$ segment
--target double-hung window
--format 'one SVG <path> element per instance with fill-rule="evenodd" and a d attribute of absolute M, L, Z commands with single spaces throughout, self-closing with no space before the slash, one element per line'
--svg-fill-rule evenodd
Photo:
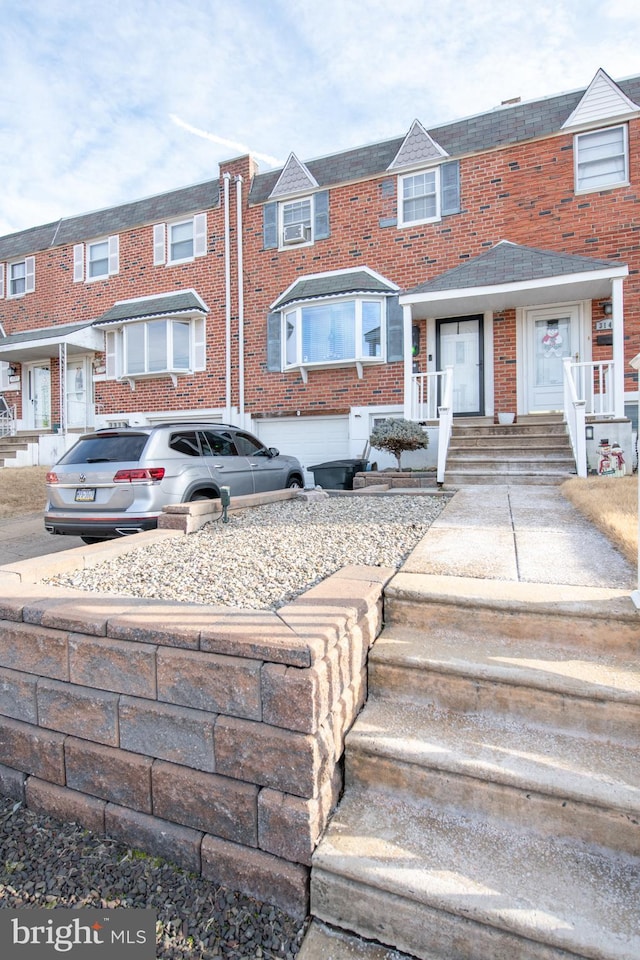
<path fill-rule="evenodd" d="M 440 168 L 432 169 L 399 177 L 399 226 L 423 223 L 432 222 L 440 219 Z"/>
<path fill-rule="evenodd" d="M 119 273 L 119 236 L 116 235 L 87 243 L 81 243 L 74 245 L 74 282 L 91 281 L 108 278 Z"/>
<path fill-rule="evenodd" d="M 288 245 L 294 243 L 309 243 L 313 241 L 312 220 L 312 197 L 283 203 L 280 207 L 281 219 L 281 231 L 282 245 Z"/>
<path fill-rule="evenodd" d="M 275 201 L 265 204 L 263 211 L 263 230 L 264 248 L 292 249 L 296 246 L 313 244 L 330 236 L 329 211 L 329 191 L 324 190 L 307 196 L 289 200 Z"/>
<path fill-rule="evenodd" d="M 439 172 L 437 168 L 419 173 L 405 176 L 401 178 L 401 219 L 403 224 L 429 222 L 440 218 L 439 192 Z"/>
<path fill-rule="evenodd" d="M 357 362 L 382 361 L 385 338 L 383 333 L 384 317 L 383 299 L 364 298 L 358 297 L 302 304 L 284 312 L 284 368 L 335 365 Z"/>
<path fill-rule="evenodd" d="M 461 213 L 460 163 L 456 159 L 428 168 L 398 175 L 398 202 L 397 227 L 402 228 L 439 221 L 446 216 Z"/>
<path fill-rule="evenodd" d="M 6 272 L 6 294 L 9 298 L 22 296 L 35 291 L 35 258 L 31 256 L 23 259 L 7 263 L 5 268 L 5 264 L 0 264 L 0 296 L 4 296 L 4 280 Z"/>
<path fill-rule="evenodd" d="M 166 223 L 155 224 L 153 229 L 154 265 L 164 264 L 171 265 L 189 262 L 200 256 L 205 256 L 207 252 L 207 221 L 206 214 L 202 213 L 191 217 Z"/>
<path fill-rule="evenodd" d="M 629 183 L 629 167 L 627 126 L 624 124 L 575 135 L 574 143 L 576 192 L 592 192 Z"/>

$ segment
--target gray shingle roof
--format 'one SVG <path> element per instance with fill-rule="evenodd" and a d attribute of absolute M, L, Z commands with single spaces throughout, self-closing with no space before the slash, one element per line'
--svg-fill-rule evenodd
<path fill-rule="evenodd" d="M 42 251 L 52 247 L 92 240 L 138 226 L 190 215 L 217 206 L 219 202 L 219 181 L 216 179 L 122 205 L 69 218 L 65 218 L 50 224 L 0 238 L 0 260 Z"/>
<path fill-rule="evenodd" d="M 279 309 L 294 302 L 349 293 L 391 293 L 396 291 L 396 287 L 386 283 L 365 270 L 354 270 L 346 273 L 342 272 L 319 277 L 314 277 L 307 279 L 302 278 L 289 290 L 280 297 L 273 306 Z"/>
<path fill-rule="evenodd" d="M 621 262 L 553 252 L 502 241 L 491 249 L 473 259 L 403 293 L 407 295 L 433 293 L 443 291 L 483 287 L 590 272 L 622 266 Z"/>
<path fill-rule="evenodd" d="M 128 300 L 117 303 L 94 321 L 94 325 L 108 324 L 126 320 L 172 315 L 180 313 L 197 311 L 201 313 L 206 313 L 208 308 L 193 290 L 175 292 L 168 295 Z"/>
<path fill-rule="evenodd" d="M 62 324 L 55 326 L 24 331 L 3 337 L 0 336 L 0 346 L 4 347 L 16 343 L 22 343 L 41 340 L 51 339 L 60 340 L 67 336 L 87 327 L 91 325 L 90 321 L 70 324 Z"/>
<path fill-rule="evenodd" d="M 0 238 L 0 260 L 26 255 L 60 245 L 91 240 L 135 227 L 206 210 L 219 205 L 219 180 L 215 179 L 112 208 L 67 218 Z M 586 89 L 532 102 L 506 106 L 492 111 L 427 130 L 430 136 L 453 158 L 510 143 L 516 143 L 558 132 L 585 93 Z M 384 175 L 403 143 L 406 134 L 387 141 L 349 150 L 306 162 L 306 167 L 321 187 Z M 282 173 L 281 169 L 255 176 L 249 194 L 249 203 L 256 204 L 265 203 Z M 640 103 L 640 76 L 617 84 L 632 101 Z"/>
<path fill-rule="evenodd" d="M 476 116 L 433 128 L 425 128 L 433 140 L 453 158 L 510 143 L 515 143 L 559 132 L 563 124 L 573 111 L 586 91 L 585 89 L 536 101 L 510 105 Z M 304 163 L 322 188 L 337 183 L 383 174 L 396 155 L 404 140 L 404 135 L 396 139 L 348 151 Z M 281 170 L 257 176 L 254 180 L 250 194 L 250 203 L 265 203 L 280 174 Z M 635 77 L 617 84 L 632 101 L 640 103 L 640 77 Z"/>

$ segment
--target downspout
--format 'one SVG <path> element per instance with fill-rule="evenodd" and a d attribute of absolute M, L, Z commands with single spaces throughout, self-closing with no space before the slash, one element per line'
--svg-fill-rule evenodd
<path fill-rule="evenodd" d="M 624 418 L 624 339 L 623 278 L 613 278 L 612 283 L 612 334 L 613 348 L 612 353 L 614 365 L 613 402 L 615 418 Z"/>
<path fill-rule="evenodd" d="M 231 419 L 231 273 L 230 250 L 230 226 L 229 203 L 229 185 L 231 176 L 228 172 L 223 174 L 224 186 L 224 249 L 225 271 L 225 415 L 228 423 Z"/>
<path fill-rule="evenodd" d="M 244 363 L 245 359 L 244 352 L 244 296 L 243 273 L 243 228 L 242 205 L 242 187 L 243 179 L 240 174 L 235 178 L 236 188 L 237 255 L 238 313 L 238 402 L 239 422 L 241 426 L 245 427 L 245 392 Z"/>
<path fill-rule="evenodd" d="M 414 419 L 413 384 L 412 328 L 412 309 L 410 304 L 403 304 L 403 346 L 404 362 L 403 366 L 404 394 L 404 419 L 410 420 Z"/>

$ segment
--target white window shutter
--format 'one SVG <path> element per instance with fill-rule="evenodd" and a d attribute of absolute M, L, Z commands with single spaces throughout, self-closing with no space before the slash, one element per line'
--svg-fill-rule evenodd
<path fill-rule="evenodd" d="M 0 298 L 4 298 L 5 294 L 5 264 L 0 262 Z"/>
<path fill-rule="evenodd" d="M 202 370 L 206 369 L 206 322 L 204 317 L 196 317 L 193 322 L 193 370 Z"/>
<path fill-rule="evenodd" d="M 25 257 L 25 293 L 30 293 L 35 291 L 35 257 Z"/>
<path fill-rule="evenodd" d="M 115 330 L 109 330 L 105 332 L 106 354 L 106 379 L 115 379 L 117 376 L 117 339 Z"/>
<path fill-rule="evenodd" d="M 73 246 L 73 282 L 82 282 L 84 279 L 84 243 L 80 243 Z"/>
<path fill-rule="evenodd" d="M 206 213 L 194 215 L 194 256 L 204 256 L 207 252 L 207 220 Z"/>
<path fill-rule="evenodd" d="M 119 270 L 119 235 L 109 236 L 108 247 L 108 271 L 110 276 L 118 274 Z"/>
<path fill-rule="evenodd" d="M 165 243 L 166 227 L 164 223 L 154 225 L 153 231 L 154 265 L 160 265 L 165 263 L 166 255 L 166 247 Z"/>

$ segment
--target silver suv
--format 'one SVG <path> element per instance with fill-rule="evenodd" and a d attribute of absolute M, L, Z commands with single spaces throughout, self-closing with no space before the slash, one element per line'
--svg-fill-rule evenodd
<path fill-rule="evenodd" d="M 80 536 L 87 543 L 156 528 L 158 516 L 165 505 L 220 497 L 220 487 L 228 487 L 232 496 L 303 486 L 303 470 L 297 458 L 280 455 L 278 449 L 265 447 L 256 437 L 234 426 L 216 423 L 165 423 L 160 425 L 99 430 L 82 436 L 53 467 L 46 477 L 48 501 L 45 510 L 45 527 L 50 533 Z"/>

